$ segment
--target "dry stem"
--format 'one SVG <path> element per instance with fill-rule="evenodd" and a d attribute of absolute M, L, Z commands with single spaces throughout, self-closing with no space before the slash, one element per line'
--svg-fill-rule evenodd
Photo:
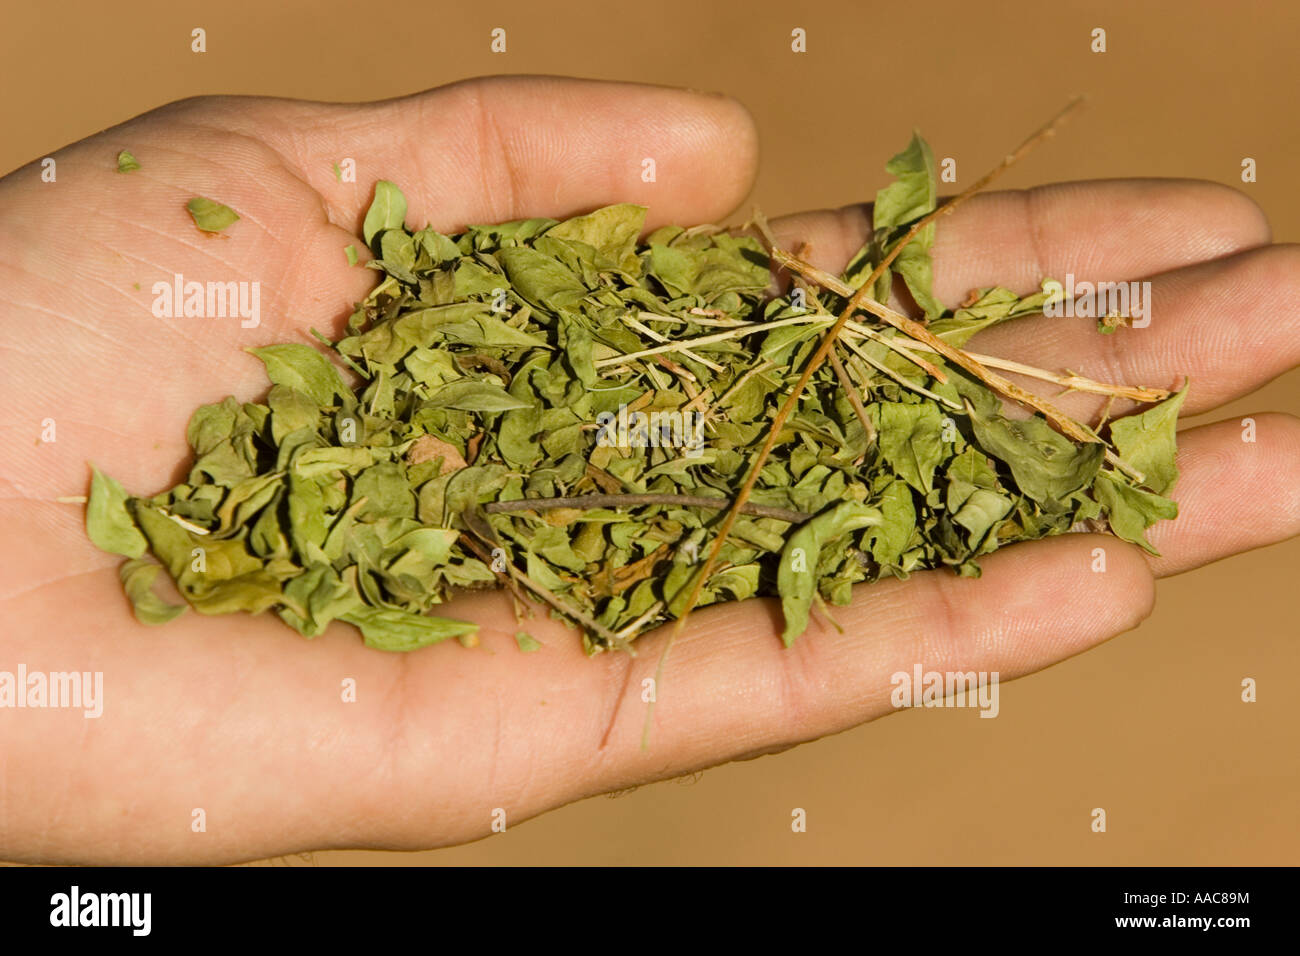
<path fill-rule="evenodd" d="M 533 510 L 620 508 L 655 505 L 720 509 L 732 506 L 732 498 L 652 493 L 632 494 L 587 494 L 567 497 L 529 498 L 492 502 L 484 506 L 484 511 L 491 513 L 509 513 Z M 800 524 L 809 518 L 808 514 L 790 509 L 746 503 L 742 508 L 743 513 L 759 517 L 773 518 L 793 524 Z"/>
<path fill-rule="evenodd" d="M 876 283 L 901 252 L 920 231 L 940 217 L 948 214 L 983 189 L 1042 140 L 1052 135 L 1063 120 L 1082 103 L 1078 97 L 1047 124 L 1032 135 L 988 173 L 949 202 L 918 220 L 875 268 L 850 299 L 842 313 L 827 332 L 773 421 L 770 431 L 734 501 L 723 523 L 703 568 L 697 577 L 681 614 L 673 628 L 660 659 L 656 674 L 656 684 L 661 686 L 663 664 L 671 647 L 684 628 L 718 560 L 722 548 L 742 508 L 747 501 L 786 421 L 794 410 L 801 395 L 814 374 L 830 353 L 840 332 L 856 311 L 863 307 Z M 909 325 L 924 332 L 924 327 L 905 319 L 901 331 L 912 335 Z M 647 715 L 643 746 L 647 743 L 652 710 Z M 928 337 L 941 344 L 941 355 L 949 347 L 932 336 Z M 966 363 L 953 356 L 964 368 Z M 1095 441 L 1095 436 L 1088 436 L 1086 440 Z"/>

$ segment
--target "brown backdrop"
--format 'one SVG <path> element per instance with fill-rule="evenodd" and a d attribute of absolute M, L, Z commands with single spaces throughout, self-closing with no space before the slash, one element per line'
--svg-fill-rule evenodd
<path fill-rule="evenodd" d="M 751 199 L 770 215 L 870 198 L 884 180 L 882 165 L 916 125 L 944 156 L 960 150 L 967 177 L 994 160 L 1078 91 L 1090 94 L 1088 111 L 1003 181 L 1008 188 L 1059 179 L 1142 175 L 1203 178 L 1238 185 L 1242 156 L 1258 160 L 1259 182 L 1244 188 L 1266 209 L 1278 240 L 1300 241 L 1295 45 L 1300 11 L 1294 4 L 1118 3 L 887 4 L 743 2 L 568 3 L 384 4 L 240 1 L 214 5 L 139 0 L 51 11 L 39 3 L 8 11 L 0 47 L 8 88 L 0 167 L 4 173 L 81 137 L 177 98 L 206 93 L 248 93 L 331 100 L 381 99 L 484 73 L 548 73 L 672 84 L 730 92 L 749 105 L 762 131 L 762 169 Z M 1291 678 L 1297 664 L 1294 583 L 1300 540 L 1161 582 L 1157 611 L 1139 629 L 1097 650 L 1002 688 L 1000 719 L 980 721 L 970 709 L 913 711 L 774 756 L 571 806 L 470 846 L 417 854 L 329 852 L 271 863 L 961 863 L 1276 864 L 1300 862 L 1298 723 Z M 1213 418 L 1273 408 L 1300 414 L 1300 374 L 1293 372 Z M 489 29 L 508 29 L 509 53 L 489 53 Z M 809 812 L 809 832 L 792 834 L 789 811 L 797 805 Z M 1110 832 L 1090 833 L 1088 812 L 1106 806 Z M 207 29 L 209 53 L 189 53 L 189 31 Z M 1240 680 L 1258 679 L 1260 702 L 1240 703 Z M 1107 29 L 1108 53 L 1089 52 L 1090 30 Z M 808 32 L 808 53 L 789 52 L 790 30 Z"/>

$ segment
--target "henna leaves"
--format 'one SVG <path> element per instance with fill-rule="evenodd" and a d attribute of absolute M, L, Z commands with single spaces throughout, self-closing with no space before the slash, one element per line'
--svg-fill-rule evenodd
<path fill-rule="evenodd" d="M 980 557 L 1006 544 L 1106 522 L 1117 536 L 1151 550 L 1145 534 L 1156 521 L 1174 517 L 1175 425 L 1186 389 L 1096 434 L 1082 425 L 1062 435 L 1060 417 L 1012 415 L 1004 385 L 958 349 L 984 328 L 1041 311 L 1054 285 L 1023 297 L 998 286 L 974 291 L 957 310 L 947 311 L 932 294 L 931 224 L 900 250 L 892 266 L 930 322 L 922 329 L 861 314 L 843 330 L 835 361 L 815 371 L 724 542 L 718 530 L 781 405 L 847 297 L 938 202 L 933 155 L 918 135 L 887 166 L 898 180 L 877 194 L 873 234 L 840 278 L 825 276 L 773 298 L 769 252 L 757 238 L 712 227 L 662 227 L 641 238 L 647 209 L 625 202 L 564 220 L 537 218 L 470 227 L 456 234 L 407 229 L 406 200 L 395 184 L 379 181 L 361 230 L 380 281 L 355 309 L 328 354 L 304 342 L 254 346 L 271 386 L 260 403 L 227 399 L 195 410 L 186 433 L 194 457 L 184 481 L 159 495 L 138 498 L 95 469 L 86 514 L 88 536 L 102 549 L 122 556 L 121 581 L 140 622 L 162 624 L 190 607 L 202 614 L 271 613 L 309 639 L 340 621 L 375 649 L 405 652 L 453 639 L 472 647 L 477 626 L 436 615 L 439 606 L 464 589 L 508 587 L 521 614 L 529 597 L 580 628 L 588 652 L 628 648 L 637 636 L 682 614 L 693 592 L 706 604 L 764 595 L 781 598 L 787 646 L 806 630 L 816 609 L 848 602 L 854 584 L 936 567 L 978 576 Z M 228 225 L 232 217 L 206 206 L 193 211 L 201 228 Z M 522 621 L 515 636 L 519 652 L 546 652 Z M 717 545 L 719 560 L 703 581 L 704 557 Z M 872 290 L 882 302 L 890 291 L 888 272 Z M 185 604 L 165 598 L 167 580 Z"/>
<path fill-rule="evenodd" d="M 886 165 L 886 171 L 896 177 L 896 181 L 878 192 L 873 209 L 873 235 L 851 262 L 845 277 L 856 288 L 901 241 L 911 225 L 935 209 L 938 197 L 934 158 L 928 143 L 915 133 L 907 148 L 892 158 Z M 905 246 L 889 268 L 882 273 L 872 294 L 879 301 L 888 301 L 893 275 L 901 276 L 916 303 L 929 318 L 937 318 L 945 309 L 932 292 L 932 267 L 930 252 L 936 228 L 933 223 L 927 225 Z"/>
<path fill-rule="evenodd" d="M 240 219 L 239 215 L 228 206 L 206 197 L 195 197 L 188 201 L 186 208 L 199 230 L 210 233 L 218 233 Z"/>
<path fill-rule="evenodd" d="M 118 482 L 92 466 L 93 475 L 87 508 L 86 523 L 88 535 L 93 543 L 102 550 L 132 558 L 138 558 L 144 553 L 147 543 L 127 507 L 128 495 Z"/>

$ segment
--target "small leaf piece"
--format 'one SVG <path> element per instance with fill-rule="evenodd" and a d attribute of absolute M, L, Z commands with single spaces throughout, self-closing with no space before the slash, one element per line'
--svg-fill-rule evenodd
<path fill-rule="evenodd" d="M 531 408 L 531 403 L 516 398 L 500 386 L 482 381 L 463 381 L 451 383 L 440 388 L 433 393 L 427 404 L 432 407 L 451 408 L 484 413 L 499 412 Z"/>
<path fill-rule="evenodd" d="M 817 586 L 820 557 L 824 547 L 851 531 L 877 524 L 882 520 L 880 510 L 858 502 L 846 501 L 804 523 L 787 541 L 781 555 L 778 573 L 778 584 L 785 624 L 781 639 L 787 647 L 807 628 L 809 612 Z"/>
<path fill-rule="evenodd" d="M 353 624 L 361 630 L 366 645 L 381 650 L 400 652 L 407 652 L 449 639 L 476 634 L 478 630 L 477 624 L 383 608 L 363 607 L 344 615 L 341 619 Z"/>
<path fill-rule="evenodd" d="M 1121 458 L 1144 475 L 1144 484 L 1159 495 L 1165 495 L 1175 484 L 1179 475 L 1176 459 L 1176 431 L 1178 415 L 1190 387 L 1188 382 L 1179 392 L 1144 412 L 1114 421 L 1111 426 L 1111 437 Z"/>
<path fill-rule="evenodd" d="M 343 396 L 352 394 L 342 380 L 336 367 L 317 350 L 305 344 L 290 343 L 246 349 L 263 361 L 269 378 L 276 385 L 288 386 L 308 396 L 319 405 L 328 406 L 335 404 L 335 396 Z"/>
<path fill-rule="evenodd" d="M 142 168 L 137 159 L 128 150 L 121 150 L 117 157 L 117 173 L 127 173 L 138 170 Z"/>
<path fill-rule="evenodd" d="M 206 197 L 194 197 L 188 202 L 186 207 L 198 228 L 203 231 L 215 233 L 223 230 L 241 218 L 239 215 L 229 207 Z"/>
<path fill-rule="evenodd" d="M 520 651 L 524 653 L 531 653 L 543 648 L 545 646 L 525 631 L 518 631 L 514 636 Z"/>
<path fill-rule="evenodd" d="M 145 536 L 141 532 L 127 506 L 128 495 L 116 480 L 102 473 L 92 465 L 92 483 L 87 508 L 86 523 L 88 535 L 93 543 L 102 550 L 132 558 L 139 558 L 145 551 L 147 544 Z"/>
<path fill-rule="evenodd" d="M 363 221 L 363 237 L 367 245 L 371 244 L 375 236 L 386 229 L 402 229 L 407 209 L 406 197 L 394 183 L 384 180 L 380 180 L 376 183 L 374 197 Z"/>
<path fill-rule="evenodd" d="M 135 616 L 142 623 L 153 626 L 167 623 L 186 611 L 186 604 L 175 605 L 165 601 L 153 592 L 152 585 L 162 567 L 153 558 L 138 558 L 123 563 L 118 572 L 125 592 L 132 603 Z"/>
<path fill-rule="evenodd" d="M 1159 556 L 1160 552 L 1146 540 L 1145 531 L 1159 520 L 1177 518 L 1178 505 L 1170 499 L 1133 486 L 1103 473 L 1098 476 L 1096 490 L 1098 500 L 1104 508 L 1112 531 L 1123 540 L 1137 544 L 1152 555 Z"/>

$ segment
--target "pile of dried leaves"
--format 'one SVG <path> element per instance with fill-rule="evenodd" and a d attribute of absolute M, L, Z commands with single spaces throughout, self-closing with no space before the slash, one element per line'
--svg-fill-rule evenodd
<path fill-rule="evenodd" d="M 454 636 L 472 644 L 475 625 L 428 615 L 457 589 L 508 585 L 523 609 L 529 596 L 580 627 L 589 651 L 620 647 L 693 606 L 770 594 L 782 598 L 787 645 L 806 628 L 812 603 L 845 604 L 855 583 L 939 566 L 978 576 L 978 558 L 1008 543 L 1062 533 L 1086 521 L 1147 548 L 1146 528 L 1174 515 L 1175 421 L 1184 395 L 1027 370 L 1067 386 L 1159 404 L 1093 431 L 1019 389 L 993 369 L 1028 370 L 961 350 L 976 331 L 1042 310 L 1053 286 L 1023 299 L 1003 288 L 978 289 L 962 307 L 948 311 L 931 293 L 932 225 L 911 229 L 937 207 L 933 157 L 919 136 L 887 167 L 898 179 L 876 197 L 873 236 L 840 277 L 826 275 L 759 239 L 710 227 L 661 227 L 639 242 L 646 208 L 623 203 L 564 221 L 536 219 L 473 227 L 455 236 L 405 228 L 405 200 L 393 184 L 380 182 L 363 231 L 384 279 L 355 311 L 334 351 L 351 376 L 307 343 L 254 348 L 273 384 L 264 404 L 227 400 L 197 409 L 187 431 L 196 459 L 185 483 L 153 497 L 134 497 L 96 470 L 88 506 L 89 535 L 102 548 L 129 557 L 120 574 L 140 620 L 158 624 L 184 611 L 153 591 L 158 569 L 165 568 L 187 604 L 203 614 L 273 611 L 306 637 L 318 636 L 334 619 L 352 623 L 372 647 L 406 651 Z M 723 543 L 716 536 L 775 418 L 828 328 L 872 271 L 880 274 L 780 430 Z M 896 274 L 926 317 L 912 322 L 884 306 Z M 787 294 L 771 295 L 772 259 L 797 277 Z M 1032 418 L 1004 416 L 1004 396 L 1037 410 Z"/>

